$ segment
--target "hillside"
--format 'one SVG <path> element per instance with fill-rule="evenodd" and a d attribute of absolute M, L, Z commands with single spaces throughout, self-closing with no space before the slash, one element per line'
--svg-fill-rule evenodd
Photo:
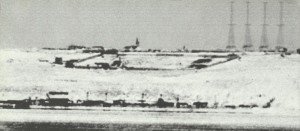
<path fill-rule="evenodd" d="M 252 53 L 242 56 L 242 60 L 234 60 L 229 62 L 204 69 L 198 70 L 177 70 L 155 71 L 144 71 L 110 70 L 69 69 L 62 66 L 51 64 L 56 56 L 64 57 L 62 59 L 81 58 L 87 57 L 87 54 L 83 54 L 74 52 L 29 51 L 11 50 L 0 50 L 0 95 L 1 99 L 23 99 L 30 97 L 45 98 L 45 94 L 49 91 L 66 91 L 70 92 L 70 96 L 73 100 L 82 99 L 86 99 L 86 92 L 90 92 L 89 99 L 104 99 L 107 91 L 109 101 L 121 98 L 130 101 L 140 100 L 142 92 L 146 94 L 145 99 L 152 102 L 156 101 L 161 93 L 166 101 L 174 101 L 177 96 L 180 101 L 189 103 L 197 101 L 207 101 L 211 107 L 215 102 L 219 103 L 218 106 L 230 105 L 249 104 L 253 103 L 261 106 L 273 98 L 275 98 L 272 108 L 277 109 L 293 109 L 300 110 L 299 100 L 300 86 L 300 55 L 295 54 L 282 58 L 277 54 L 269 55 L 265 55 L 258 53 Z M 151 63 L 155 63 L 156 59 L 152 59 Z"/>

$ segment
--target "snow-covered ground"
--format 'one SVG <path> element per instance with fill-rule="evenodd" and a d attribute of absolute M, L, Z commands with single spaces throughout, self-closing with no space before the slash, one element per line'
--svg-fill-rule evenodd
<path fill-rule="evenodd" d="M 120 54 L 118 55 L 105 55 L 91 59 L 85 60 L 84 62 L 76 63 L 75 62 L 75 66 L 87 67 L 87 65 L 90 67 L 96 67 L 98 66 L 94 63 L 107 63 L 111 64 L 115 61 L 117 60 L 121 60 L 123 66 L 128 67 L 148 69 L 160 69 L 165 70 L 169 69 L 172 70 L 187 69 L 191 64 L 191 63 L 199 59 L 208 59 L 203 55 L 207 56 L 208 55 L 219 55 L 224 57 L 222 58 L 213 58 L 211 62 L 204 63 L 202 64 L 210 65 L 225 61 L 229 58 L 225 57 L 229 54 L 228 53 L 218 54 L 212 54 L 206 53 L 208 54 L 194 53 L 156 53 L 134 52 L 120 52 Z"/>
<path fill-rule="evenodd" d="M 241 60 L 235 60 L 222 64 L 199 70 L 177 70 L 155 71 L 141 71 L 113 70 L 102 70 L 72 69 L 66 68 L 62 65 L 55 65 L 50 63 L 54 61 L 55 56 L 61 57 L 65 60 L 88 57 L 92 54 L 84 54 L 74 51 L 50 51 L 38 50 L 32 51 L 10 50 L 0 50 L 0 96 L 1 100 L 12 99 L 23 99 L 31 97 L 45 98 L 45 94 L 49 91 L 68 91 L 72 100 L 86 99 L 86 92 L 90 92 L 89 99 L 102 100 L 106 99 L 104 93 L 108 92 L 108 100 L 110 101 L 121 98 L 126 99 L 126 101 L 135 101 L 141 99 L 142 93 L 146 93 L 144 100 L 154 102 L 162 93 L 164 100 L 175 102 L 175 98 L 179 97 L 180 101 L 191 103 L 197 101 L 207 101 L 211 107 L 216 101 L 221 106 L 227 105 L 254 104 L 261 106 L 273 98 L 276 98 L 271 108 L 281 110 L 292 110 L 299 113 L 300 109 L 300 67 L 300 55 L 294 54 L 283 58 L 278 54 L 265 55 L 262 53 L 250 53 L 242 56 Z M 156 63 L 154 58 L 151 62 Z"/>

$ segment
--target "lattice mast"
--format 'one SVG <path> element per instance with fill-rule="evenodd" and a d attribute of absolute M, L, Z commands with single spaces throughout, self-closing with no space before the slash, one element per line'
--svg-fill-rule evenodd
<path fill-rule="evenodd" d="M 250 30 L 249 15 L 249 6 L 250 2 L 248 1 L 245 3 L 247 4 L 246 17 L 245 32 L 245 42 L 243 48 L 245 51 L 253 51 L 252 39 L 251 38 Z"/>
<path fill-rule="evenodd" d="M 229 3 L 231 4 L 230 8 L 231 6 L 230 13 L 230 20 L 229 29 L 228 44 L 226 47 L 227 50 L 235 50 L 236 48 L 235 43 L 234 30 L 234 26 L 235 24 L 233 22 L 233 6 L 234 2 L 232 1 Z"/>
<path fill-rule="evenodd" d="M 140 45 L 140 43 L 137 37 L 136 40 L 136 46 L 139 47 Z"/>
<path fill-rule="evenodd" d="M 284 27 L 283 20 L 283 2 L 281 1 L 282 2 L 278 2 L 280 3 L 279 22 L 278 26 L 279 28 L 278 27 L 279 31 L 278 29 L 277 43 L 276 50 L 278 50 L 278 51 L 282 49 L 283 47 L 284 49 L 284 44 L 283 29 L 283 25 Z"/>
<path fill-rule="evenodd" d="M 267 32 L 267 28 L 268 24 L 266 23 L 267 13 L 267 6 L 268 2 L 264 2 L 264 7 L 263 18 L 262 33 L 261 40 L 261 44 L 259 48 L 260 51 L 264 51 L 268 50 L 269 46 Z"/>

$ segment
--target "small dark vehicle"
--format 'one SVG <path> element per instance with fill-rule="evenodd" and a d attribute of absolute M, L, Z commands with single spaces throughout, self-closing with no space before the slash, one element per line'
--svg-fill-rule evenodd
<path fill-rule="evenodd" d="M 150 104 L 145 102 L 145 100 L 138 100 L 138 103 L 132 103 L 131 106 L 136 107 L 149 107 L 150 105 Z"/>
<path fill-rule="evenodd" d="M 125 100 L 114 100 L 113 103 L 114 106 L 119 106 L 124 107 L 128 106 L 128 103 L 125 102 Z"/>
<path fill-rule="evenodd" d="M 109 107 L 113 104 L 109 103 L 108 103 L 104 101 L 100 100 L 94 100 L 96 101 L 90 100 L 86 100 L 88 101 L 85 101 L 80 105 L 85 106 L 96 106 Z"/>
<path fill-rule="evenodd" d="M 46 94 L 47 98 L 43 103 L 43 106 L 69 106 L 73 105 L 73 101 L 72 101 L 65 97 L 68 95 L 68 92 L 56 92 L 52 91 Z"/>
<path fill-rule="evenodd" d="M 236 106 L 234 105 L 226 105 L 223 107 L 227 108 L 236 109 Z"/>
<path fill-rule="evenodd" d="M 233 53 L 228 55 L 227 54 L 228 60 L 232 60 L 238 58 L 239 58 L 241 57 L 236 54 Z"/>
<path fill-rule="evenodd" d="M 109 63 L 97 62 L 99 63 L 95 63 L 97 66 L 102 68 L 106 70 L 109 69 L 110 69 L 110 67 Z"/>
<path fill-rule="evenodd" d="M 196 106 L 196 108 L 207 108 L 208 104 L 208 102 L 195 102 L 192 104 Z"/>
<path fill-rule="evenodd" d="M 194 64 L 207 63 L 212 61 L 212 59 L 199 59 L 193 62 L 191 63 Z"/>
<path fill-rule="evenodd" d="M 74 63 L 79 61 L 77 60 L 68 60 L 70 61 L 66 61 L 65 66 L 67 68 L 74 68 L 75 67 Z"/>
<path fill-rule="evenodd" d="M 159 98 L 156 104 L 157 107 L 162 108 L 170 107 L 174 107 L 174 103 L 170 102 L 167 102 L 165 101 L 161 98 Z"/>
<path fill-rule="evenodd" d="M 104 51 L 104 54 L 118 54 L 118 50 L 116 49 L 108 49 Z"/>
<path fill-rule="evenodd" d="M 30 107 L 30 99 L 27 99 L 23 100 L 14 100 L 0 101 L 1 104 L 2 102 L 2 105 L 0 107 L 4 108 L 15 109 L 29 109 Z"/>
<path fill-rule="evenodd" d="M 271 100 L 264 105 L 263 104 L 263 108 L 270 108 L 272 103 L 274 102 L 275 98 L 271 98 L 273 99 L 269 99 Z"/>
<path fill-rule="evenodd" d="M 239 105 L 240 108 L 251 108 L 258 107 L 258 105 L 254 104 L 248 104 L 250 105 L 244 104 Z"/>
<path fill-rule="evenodd" d="M 206 66 L 208 65 L 198 64 L 194 64 L 189 66 L 191 68 L 200 69 L 208 67 Z"/>
<path fill-rule="evenodd" d="M 73 105 L 73 102 L 70 100 L 66 98 L 50 98 L 52 99 L 45 100 L 44 106 L 69 106 Z"/>
<path fill-rule="evenodd" d="M 176 104 L 176 108 L 191 108 L 191 105 L 187 104 L 189 103 L 184 103 L 178 102 Z"/>
<path fill-rule="evenodd" d="M 189 67 L 189 68 L 193 68 L 198 69 L 205 68 L 208 66 L 202 63 L 208 63 L 212 61 L 212 59 L 199 59 L 197 60 L 192 62 L 190 66 Z"/>
<path fill-rule="evenodd" d="M 55 60 L 56 61 L 53 63 L 58 64 L 62 65 L 63 63 L 63 61 L 61 57 L 56 57 Z"/>

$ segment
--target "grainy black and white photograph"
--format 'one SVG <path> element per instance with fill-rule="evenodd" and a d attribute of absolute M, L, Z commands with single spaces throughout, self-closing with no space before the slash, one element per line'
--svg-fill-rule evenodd
<path fill-rule="evenodd" d="M 0 131 L 63 131 L 67 130 L 74 131 L 179 131 L 218 130 L 300 130 L 300 0 L 294 0 L 0 0 Z"/>

